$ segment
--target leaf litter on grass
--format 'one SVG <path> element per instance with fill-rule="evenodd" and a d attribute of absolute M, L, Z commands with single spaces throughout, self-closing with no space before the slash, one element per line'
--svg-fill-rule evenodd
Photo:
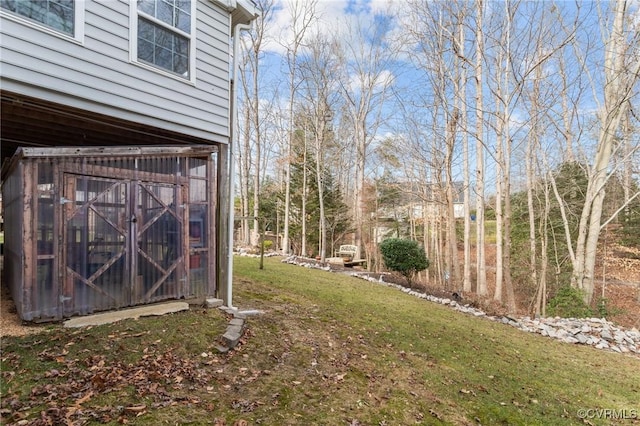
<path fill-rule="evenodd" d="M 576 407 L 632 403 L 640 395 L 637 362 L 612 356 L 524 335 L 504 326 L 468 317 L 394 291 L 346 277 L 311 272 L 270 262 L 262 272 L 239 260 L 237 274 L 242 280 L 235 290 L 238 304 L 266 312 L 250 322 L 237 350 L 223 356 L 213 351 L 215 336 L 222 332 L 228 318 L 219 311 L 182 313 L 165 320 L 147 319 L 70 334 L 63 332 L 2 342 L 3 421 L 11 423 L 21 419 L 42 424 L 124 423 L 139 424 L 280 424 L 360 424 L 364 425 L 451 424 L 489 424 L 539 423 L 552 418 L 554 424 L 577 424 Z M 574 386 L 584 390 L 579 396 L 569 389 Z M 41 354 L 35 359 L 29 365 L 28 354 Z"/>

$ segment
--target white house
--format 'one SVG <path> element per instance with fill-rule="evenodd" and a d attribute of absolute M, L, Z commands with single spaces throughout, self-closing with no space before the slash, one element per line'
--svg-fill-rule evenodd
<path fill-rule="evenodd" d="M 238 33 L 258 15 L 252 0 L 0 0 L 0 44 L 1 146 L 5 236 L 5 282 L 9 284 L 20 315 L 27 320 L 48 320 L 167 299 L 216 296 L 225 297 L 227 243 L 229 150 L 231 144 L 233 43 Z"/>

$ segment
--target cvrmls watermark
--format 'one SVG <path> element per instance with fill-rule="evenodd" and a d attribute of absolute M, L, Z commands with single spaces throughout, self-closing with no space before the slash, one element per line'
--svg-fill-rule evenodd
<path fill-rule="evenodd" d="M 636 409 L 608 409 L 578 409 L 577 414 L 579 418 L 584 419 L 601 419 L 612 420 L 635 419 L 640 419 L 640 410 Z"/>

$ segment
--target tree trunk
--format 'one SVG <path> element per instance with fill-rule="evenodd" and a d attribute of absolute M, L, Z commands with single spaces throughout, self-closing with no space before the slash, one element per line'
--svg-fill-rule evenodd
<path fill-rule="evenodd" d="M 628 99 L 640 75 L 640 62 L 635 57 L 635 62 L 628 66 L 624 63 L 628 47 L 625 35 L 626 1 L 619 0 L 614 3 L 613 24 L 610 35 L 605 41 L 604 71 L 605 75 L 604 96 L 604 104 L 600 114 L 600 126 L 598 140 L 598 148 L 588 183 L 585 202 L 580 221 L 576 253 L 576 263 L 572 280 L 572 284 L 583 290 L 585 302 L 590 304 L 593 296 L 596 253 L 601 227 L 600 223 L 605 192 L 605 185 L 608 179 L 608 168 L 616 138 L 616 133 L 629 105 Z"/>
<path fill-rule="evenodd" d="M 242 217 L 241 222 L 241 237 L 243 245 L 248 245 L 250 242 L 250 233 L 248 216 L 249 214 L 249 197 L 250 163 L 251 152 L 250 137 L 250 119 L 251 115 L 249 106 L 249 101 L 248 97 L 245 97 L 245 131 L 243 137 L 243 147 L 239 157 L 240 167 L 240 182 L 241 204 L 241 213 Z"/>
<path fill-rule="evenodd" d="M 294 102 L 296 94 L 296 74 L 298 66 L 297 62 L 298 58 L 298 51 L 301 46 L 306 33 L 309 29 L 311 23 L 316 20 L 315 8 L 318 0 L 312 0 L 304 3 L 292 2 L 291 17 L 291 26 L 293 33 L 293 40 L 287 50 L 287 60 L 289 68 L 289 95 L 288 114 L 289 118 L 288 129 L 288 141 L 285 170 L 285 195 L 284 218 L 283 241 L 282 253 L 285 255 L 289 254 L 290 244 L 290 238 L 289 233 L 290 221 L 291 187 L 290 182 L 291 174 L 292 146 L 295 128 L 294 127 Z"/>
<path fill-rule="evenodd" d="M 258 65 L 256 63 L 256 69 L 254 73 L 253 109 L 254 113 L 253 127 L 255 134 L 255 142 L 254 146 L 255 156 L 255 161 L 253 181 L 253 214 L 254 218 L 253 229 L 253 234 L 251 240 L 252 245 L 263 244 L 259 237 L 260 228 L 259 224 L 260 208 L 261 181 L 262 141 L 262 129 L 260 124 L 259 101 L 259 93 L 258 74 L 257 69 Z M 258 51 L 256 54 L 256 62 L 260 62 L 257 59 Z"/>
<path fill-rule="evenodd" d="M 539 315 L 542 301 L 542 289 L 538 282 L 538 278 L 537 274 L 538 264 L 536 238 L 537 238 L 536 225 L 536 211 L 534 203 L 534 189 L 536 176 L 534 172 L 535 166 L 535 153 L 538 147 L 538 136 L 541 130 L 540 121 L 540 110 L 538 101 L 540 96 L 539 84 L 541 75 L 540 67 L 536 73 L 536 79 L 534 80 L 532 94 L 532 131 L 527 141 L 525 164 L 527 195 L 527 201 L 529 228 L 529 278 L 530 282 L 538 291 L 535 309 L 535 315 Z"/>
<path fill-rule="evenodd" d="M 303 160 L 302 164 L 303 170 L 303 175 L 301 203 L 301 254 L 303 256 L 308 256 L 306 245 L 307 239 L 307 214 L 306 209 L 308 193 L 307 176 L 308 165 L 307 164 L 307 130 L 305 124 L 303 139 Z"/>
<path fill-rule="evenodd" d="M 326 261 L 326 250 L 327 230 L 325 214 L 324 191 L 324 186 L 322 177 L 324 168 L 323 153 L 323 143 L 325 135 L 326 120 L 325 116 L 324 107 L 320 111 L 322 115 L 321 119 L 317 113 L 316 116 L 316 130 L 316 154 L 316 178 L 318 190 L 319 214 L 319 254 L 321 262 Z"/>
<path fill-rule="evenodd" d="M 455 146 L 456 131 L 459 113 L 455 108 L 448 124 L 447 147 L 445 158 L 445 203 L 443 215 L 445 219 L 446 245 L 447 266 L 445 268 L 445 272 L 449 277 L 447 284 L 452 282 L 456 284 L 460 282 L 460 271 L 457 250 L 456 223 L 454 205 L 454 188 L 452 164 Z"/>
<path fill-rule="evenodd" d="M 475 85 L 475 98 L 476 120 L 475 126 L 476 136 L 476 229 L 476 271 L 477 279 L 476 290 L 479 295 L 483 296 L 488 293 L 486 271 L 485 246 L 485 177 L 484 154 L 484 122 L 483 83 L 484 39 L 483 26 L 484 4 L 484 0 L 476 0 L 477 9 L 475 38 L 476 42 Z"/>
<path fill-rule="evenodd" d="M 470 181 L 469 140 L 466 93 L 467 79 L 466 64 L 461 61 L 460 65 L 460 78 L 461 82 L 460 89 L 460 93 L 458 99 L 461 118 L 463 153 L 463 191 L 464 213 L 464 233 L 463 237 L 464 251 L 463 274 L 463 292 L 471 292 L 471 240 L 470 236 L 471 232 L 471 210 Z M 464 52 L 465 38 L 465 27 L 460 19 L 459 25 L 458 42 L 459 50 Z M 462 56 L 465 56 L 463 52 Z"/>

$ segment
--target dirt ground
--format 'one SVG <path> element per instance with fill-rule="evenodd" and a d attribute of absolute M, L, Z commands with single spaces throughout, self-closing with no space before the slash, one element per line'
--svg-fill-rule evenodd
<path fill-rule="evenodd" d="M 615 313 L 609 319 L 622 326 L 629 328 L 634 327 L 640 329 L 640 249 L 633 249 L 614 245 L 607 248 L 601 256 L 603 260 L 599 266 L 597 274 L 597 283 L 595 293 L 605 298 L 613 309 Z"/>
<path fill-rule="evenodd" d="M 34 325 L 23 323 L 19 318 L 16 311 L 15 306 L 8 292 L 8 289 L 3 284 L 0 295 L 0 338 L 7 336 L 19 336 L 41 332 L 46 325 L 38 324 Z"/>

